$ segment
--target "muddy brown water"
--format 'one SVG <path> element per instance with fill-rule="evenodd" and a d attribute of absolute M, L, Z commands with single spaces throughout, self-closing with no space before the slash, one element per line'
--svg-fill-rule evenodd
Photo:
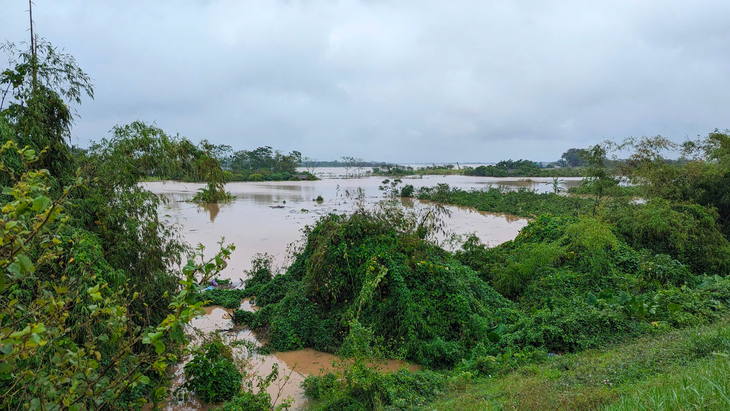
<path fill-rule="evenodd" d="M 228 183 L 225 188 L 237 199 L 227 204 L 198 205 L 188 202 L 203 185 L 198 183 L 156 182 L 144 183 L 147 188 L 169 200 L 162 211 L 169 219 L 178 223 L 185 239 L 192 245 L 203 244 L 206 248 L 206 256 L 212 256 L 218 248 L 217 243 L 222 239 L 237 246 L 220 277 L 230 279 L 237 283 L 245 279 L 252 257 L 260 252 L 272 255 L 276 265 L 282 269 L 291 262 L 286 247 L 302 239 L 301 229 L 329 213 L 341 213 L 353 211 L 356 201 L 354 197 L 359 190 L 366 204 L 372 205 L 383 199 L 383 193 L 378 189 L 383 179 L 373 177 L 356 179 L 325 179 L 320 181 L 241 183 Z M 268 390 L 274 399 L 294 398 L 294 409 L 305 401 L 300 384 L 307 375 L 330 370 L 337 358 L 330 354 L 307 349 L 264 356 L 255 355 L 248 360 L 249 374 L 268 375 L 277 363 L 280 377 Z M 471 209 L 448 206 L 452 217 L 446 219 L 447 230 L 457 235 L 476 234 L 484 243 L 494 246 L 514 238 L 529 221 L 512 216 L 478 212 Z M 479 189 L 501 186 L 514 189 L 524 187 L 543 192 L 550 191 L 552 179 L 491 178 L 460 176 L 426 176 L 416 179 L 403 178 L 404 184 L 412 184 L 416 188 L 444 183 L 466 189 Z M 247 340 L 257 344 L 261 343 L 250 330 L 235 328 L 230 318 L 231 311 L 218 307 L 207 307 L 205 315 L 194 320 L 192 326 L 204 332 L 221 332 L 230 340 Z M 191 396 L 184 401 L 170 401 L 164 409 L 170 410 L 205 410 L 210 408 Z M 413 365 L 393 360 L 381 364 L 383 369 L 392 371 L 404 367 L 418 369 Z M 184 368 L 180 365 L 173 371 L 173 389 L 184 382 Z M 579 185 L 580 179 L 565 178 L 564 187 Z M 412 207 L 429 207 L 425 204 L 415 200 L 405 205 Z M 251 310 L 256 309 L 247 301 L 242 301 L 241 309 Z M 325 201 L 318 203 L 313 200 L 322 195 Z"/>

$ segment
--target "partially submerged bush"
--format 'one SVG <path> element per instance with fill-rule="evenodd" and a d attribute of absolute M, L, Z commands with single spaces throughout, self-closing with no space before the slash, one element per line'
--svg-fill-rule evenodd
<path fill-rule="evenodd" d="M 187 380 L 184 385 L 186 389 L 192 391 L 202 400 L 207 403 L 216 403 L 229 400 L 241 391 L 243 376 L 236 367 L 232 360 L 229 348 L 219 341 L 215 341 L 203 346 L 184 367 Z"/>

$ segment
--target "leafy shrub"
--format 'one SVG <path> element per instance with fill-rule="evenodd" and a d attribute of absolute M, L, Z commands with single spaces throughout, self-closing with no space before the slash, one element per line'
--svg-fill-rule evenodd
<path fill-rule="evenodd" d="M 221 407 L 217 408 L 218 411 L 269 411 L 274 409 L 271 405 L 271 398 L 265 390 L 255 394 L 249 391 L 245 391 L 237 395 Z"/>
<path fill-rule="evenodd" d="M 716 222 L 718 217 L 716 213 L 698 205 L 684 204 L 673 204 L 665 200 L 655 199 L 647 203 L 611 209 L 607 212 L 607 219 L 614 223 L 619 234 L 625 237 L 627 242 L 635 248 L 645 248 L 657 254 L 666 254 L 686 265 L 693 274 L 726 275 L 730 269 L 730 243 L 721 232 L 721 228 Z"/>
<path fill-rule="evenodd" d="M 272 257 L 267 254 L 256 254 L 251 262 L 252 268 L 251 270 L 247 271 L 248 279 L 244 281 L 246 292 L 249 296 L 256 295 L 260 288 L 262 286 L 268 283 L 273 278 L 272 269 Z"/>
<path fill-rule="evenodd" d="M 256 173 L 255 173 L 248 176 L 248 181 L 258 182 L 259 181 L 264 181 L 264 179 L 263 175 Z"/>
<path fill-rule="evenodd" d="M 217 203 L 229 201 L 234 199 L 235 197 L 230 194 L 231 193 L 210 185 L 203 188 L 198 189 L 198 193 L 193 197 L 191 201 L 199 203 Z"/>
<path fill-rule="evenodd" d="M 202 347 L 201 351 L 196 353 L 191 361 L 186 364 L 184 368 L 187 379 L 184 385 L 186 389 L 193 391 L 200 399 L 207 403 L 215 403 L 230 400 L 241 391 L 243 375 L 238 370 L 231 360 L 229 351 L 219 340 Z"/>

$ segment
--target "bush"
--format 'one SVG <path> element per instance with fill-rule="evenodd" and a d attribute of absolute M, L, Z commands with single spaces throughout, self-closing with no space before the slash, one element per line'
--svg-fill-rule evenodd
<path fill-rule="evenodd" d="M 264 181 L 264 179 L 263 175 L 256 173 L 252 174 L 251 173 L 248 177 L 248 181 L 256 182 L 260 181 Z"/>
<path fill-rule="evenodd" d="M 309 232 L 305 248 L 286 273 L 275 277 L 258 292 L 256 304 L 264 307 L 253 320 L 268 328 L 269 344 L 273 349 L 286 350 L 308 347 L 331 352 L 340 347 L 348 333 L 351 320 L 358 319 L 361 324 L 372 331 L 376 347 L 380 352 L 401 355 L 413 361 L 438 368 L 449 367 L 480 340 L 492 345 L 487 336 L 489 329 L 500 322 L 498 310 L 512 305 L 480 279 L 473 270 L 462 265 L 448 253 L 418 236 L 414 226 L 398 228 L 405 223 L 392 221 L 387 215 L 359 212 L 351 216 L 330 215 L 323 218 Z M 432 348 L 437 346 L 445 349 L 434 353 Z"/>
<path fill-rule="evenodd" d="M 721 227 L 717 223 L 718 214 L 699 205 L 681 204 L 673 204 L 665 200 L 655 199 L 645 204 L 608 209 L 607 219 L 615 224 L 617 233 L 623 236 L 629 244 L 636 248 L 644 248 L 658 254 L 666 254 L 686 265 L 693 274 L 726 275 L 730 270 L 730 244 L 721 231 Z"/>
<path fill-rule="evenodd" d="M 231 360 L 229 350 L 219 341 L 204 345 L 200 352 L 196 353 L 191 361 L 187 363 L 184 367 L 186 377 L 185 388 L 193 392 L 203 401 L 207 403 L 215 403 L 230 400 L 241 391 L 243 377 Z"/>
<path fill-rule="evenodd" d="M 400 191 L 400 197 L 404 197 L 408 198 L 413 196 L 414 190 L 414 186 L 409 184 L 403 186 Z"/>
<path fill-rule="evenodd" d="M 245 391 L 237 395 L 229 402 L 216 410 L 220 411 L 271 411 L 275 409 L 271 404 L 271 399 L 269 394 L 265 390 L 261 390 L 255 394 L 250 391 Z M 277 407 L 276 409 L 281 409 Z"/>

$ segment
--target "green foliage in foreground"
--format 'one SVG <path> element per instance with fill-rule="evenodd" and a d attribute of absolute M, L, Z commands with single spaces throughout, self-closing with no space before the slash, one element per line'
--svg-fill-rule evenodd
<path fill-rule="evenodd" d="M 149 310 L 161 302 L 146 304 L 147 290 L 138 280 L 134 262 L 118 265 L 114 251 L 105 252 L 101 236 L 89 231 L 67 211 L 80 203 L 73 195 L 85 183 L 81 177 L 57 195 L 48 184 L 51 177 L 46 170 L 34 170 L 35 152 L 30 149 L 18 149 L 13 141 L 8 141 L 0 151 L 0 157 L 8 150 L 14 150 L 25 160 L 27 172 L 17 176 L 1 162 L 0 167 L 15 184 L 3 188 L 2 223 L 2 245 L 0 249 L 0 324 L 0 396 L 4 408 L 15 409 L 26 403 L 39 409 L 55 409 L 61 405 L 79 409 L 102 408 L 137 408 L 149 401 L 160 401 L 166 394 L 166 380 L 162 377 L 170 364 L 176 361 L 187 342 L 183 329 L 188 322 L 203 311 L 193 297 L 197 293 L 199 277 L 208 263 L 192 261 L 184 267 L 182 279 L 171 272 L 147 273 L 148 277 L 160 280 L 157 284 L 164 287 L 168 278 L 175 278 L 179 288 L 152 290 L 150 294 L 162 300 L 161 312 L 150 314 Z M 158 247 L 157 230 L 145 233 L 151 236 L 149 249 L 136 251 L 138 259 L 156 252 L 172 257 Z M 125 241 L 131 234 L 123 227 L 103 226 L 105 234 Z M 156 218 L 156 213 L 141 212 L 134 227 L 143 227 Z M 131 195 L 120 187 L 117 196 Z M 215 257 L 223 263 L 228 253 Z M 144 204 L 143 195 L 136 199 Z M 96 217 L 103 219 L 101 209 Z"/>
<path fill-rule="evenodd" d="M 549 213 L 553 215 L 566 215 L 575 216 L 592 212 L 596 204 L 596 199 L 586 198 L 561 196 L 553 193 L 547 193 L 537 194 L 530 190 L 524 188 L 514 191 L 494 188 L 478 191 L 474 190 L 470 191 L 457 188 L 452 188 L 447 184 L 441 184 L 431 188 L 426 187 L 419 189 L 418 199 L 433 201 L 455 205 L 475 208 L 480 211 L 510 214 L 523 217 L 535 217 L 539 215 Z"/>

